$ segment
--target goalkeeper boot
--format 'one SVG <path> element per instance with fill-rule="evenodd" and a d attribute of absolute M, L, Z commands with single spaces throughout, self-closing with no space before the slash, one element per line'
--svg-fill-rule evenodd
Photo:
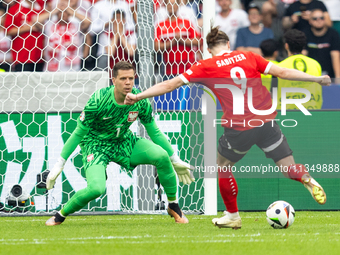
<path fill-rule="evenodd" d="M 229 212 L 225 211 L 224 210 L 223 216 L 220 218 L 214 218 L 212 221 L 212 223 L 220 228 L 231 228 L 236 230 L 237 229 L 241 228 L 242 224 L 241 219 L 239 216 L 240 215 L 231 215 Z"/>
<path fill-rule="evenodd" d="M 61 216 L 58 211 L 55 215 L 46 221 L 45 225 L 48 226 L 60 225 L 65 219 L 65 217 Z"/>
<path fill-rule="evenodd" d="M 169 205 L 167 211 L 170 216 L 174 218 L 176 223 L 180 223 L 184 224 L 189 223 L 188 219 L 186 217 L 179 207 L 178 203 L 169 203 Z"/>
<path fill-rule="evenodd" d="M 313 178 L 308 174 L 306 174 L 302 176 L 303 185 L 306 187 L 311 194 L 314 200 L 318 203 L 322 205 L 326 203 L 327 197 L 326 199 L 326 194 L 321 185 Z"/>

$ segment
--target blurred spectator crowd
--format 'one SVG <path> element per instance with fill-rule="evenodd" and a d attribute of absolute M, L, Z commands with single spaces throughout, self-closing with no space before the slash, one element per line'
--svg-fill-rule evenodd
<path fill-rule="evenodd" d="M 138 61 L 137 44 L 138 27 L 137 26 L 137 0 L 2 0 L 0 6 L 0 71 L 77 71 L 106 70 L 111 67 L 118 61 L 129 61 L 137 65 Z M 291 29 L 302 31 L 306 37 L 306 43 L 302 52 L 290 53 L 291 55 L 302 54 L 315 60 L 320 64 L 322 74 L 327 74 L 334 78 L 340 78 L 340 0 L 258 0 L 254 1 L 244 0 L 215 0 L 216 9 L 215 24 L 229 36 L 231 50 L 242 50 L 255 52 L 276 63 L 289 57 L 284 35 Z M 154 46 L 156 52 L 155 71 L 163 79 L 167 79 L 183 72 L 202 57 L 201 53 L 203 45 L 201 28 L 203 23 L 202 0 L 154 0 L 154 21 L 155 25 Z"/>

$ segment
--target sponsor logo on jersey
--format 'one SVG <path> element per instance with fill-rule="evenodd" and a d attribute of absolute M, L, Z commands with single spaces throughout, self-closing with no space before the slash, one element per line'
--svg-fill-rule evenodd
<path fill-rule="evenodd" d="M 137 111 L 130 111 L 128 117 L 128 122 L 133 122 L 137 119 L 138 115 L 139 112 Z"/>
<path fill-rule="evenodd" d="M 83 111 L 80 115 L 80 121 L 84 121 L 85 117 L 85 112 Z"/>
<path fill-rule="evenodd" d="M 91 154 L 87 156 L 87 162 L 89 162 L 93 160 L 94 159 L 94 155 L 92 154 Z"/>

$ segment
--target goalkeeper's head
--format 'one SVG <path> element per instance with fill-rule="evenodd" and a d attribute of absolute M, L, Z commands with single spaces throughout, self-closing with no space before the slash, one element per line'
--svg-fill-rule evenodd
<path fill-rule="evenodd" d="M 135 67 L 130 63 L 126 61 L 121 61 L 117 63 L 116 63 L 113 68 L 112 75 L 112 77 L 117 78 L 119 71 L 120 70 L 132 70 L 135 74 Z"/>
<path fill-rule="evenodd" d="M 125 61 L 121 61 L 116 64 L 113 68 L 112 79 L 112 81 L 115 87 L 114 91 L 116 99 L 117 100 L 121 99 L 123 102 L 125 97 L 129 92 L 130 94 L 134 85 L 135 71 L 135 67 L 130 63 Z"/>

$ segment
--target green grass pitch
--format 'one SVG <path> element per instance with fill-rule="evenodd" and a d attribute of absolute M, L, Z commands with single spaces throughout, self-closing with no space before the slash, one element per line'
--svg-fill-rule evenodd
<path fill-rule="evenodd" d="M 240 212 L 243 226 L 240 230 L 220 229 L 212 225 L 211 220 L 214 216 L 194 215 L 188 215 L 190 223 L 185 225 L 174 223 L 173 219 L 166 215 L 121 215 L 99 216 L 71 216 L 60 226 L 47 227 L 44 224 L 48 217 L 0 217 L 0 254 L 15 254 L 74 255 L 92 254 L 96 255 L 109 254 L 134 254 L 138 255 L 145 254 L 170 254 L 174 255 L 183 254 L 187 255 L 196 254 L 273 254 L 277 255 L 302 254 L 324 254 L 328 255 L 340 253 L 340 212 L 306 212 L 298 211 L 293 225 L 287 229 L 274 229 L 269 226 L 265 218 L 265 212 Z"/>

